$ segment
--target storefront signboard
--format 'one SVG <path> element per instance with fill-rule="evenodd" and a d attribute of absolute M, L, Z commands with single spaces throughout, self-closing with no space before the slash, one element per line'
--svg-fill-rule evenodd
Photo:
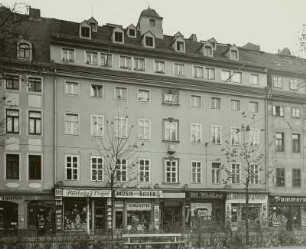
<path fill-rule="evenodd" d="M 306 197 L 300 197 L 284 196 L 276 196 L 271 198 L 271 202 L 278 203 L 306 203 Z"/>
<path fill-rule="evenodd" d="M 127 210 L 140 211 L 150 211 L 151 209 L 151 203 L 136 203 L 132 202 L 134 203 L 127 203 Z"/>
<path fill-rule="evenodd" d="M 211 191 L 189 191 L 187 192 L 186 193 L 186 197 L 189 198 L 195 198 L 212 199 L 224 199 L 225 196 L 224 193 L 217 192 Z"/>
<path fill-rule="evenodd" d="M 0 196 L 0 201 L 22 201 L 22 196 L 7 195 L 3 195 L 5 196 Z"/>
<path fill-rule="evenodd" d="M 228 202 L 235 203 L 245 203 L 246 199 L 246 197 L 244 193 L 231 193 L 227 195 L 226 201 Z M 252 203 L 267 203 L 268 197 L 266 194 L 249 194 L 249 202 Z"/>
<path fill-rule="evenodd" d="M 115 196 L 119 198 L 121 197 L 126 198 L 161 198 L 162 196 L 162 191 L 150 190 L 118 190 L 115 192 Z"/>
<path fill-rule="evenodd" d="M 81 190 L 67 189 L 63 189 L 63 197 L 111 197 L 111 191 L 109 190 Z"/>

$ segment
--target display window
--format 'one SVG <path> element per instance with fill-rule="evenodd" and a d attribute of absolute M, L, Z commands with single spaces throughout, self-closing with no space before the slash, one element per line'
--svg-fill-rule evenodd
<path fill-rule="evenodd" d="M 306 205 L 281 205 L 277 206 L 270 206 L 269 215 L 270 226 L 276 226 L 274 227 L 281 226 L 287 226 L 287 223 L 289 223 L 296 228 L 302 226 L 306 226 Z"/>
<path fill-rule="evenodd" d="M 53 229 L 54 219 L 54 215 L 53 202 L 32 201 L 27 204 L 27 216 L 28 228 L 34 228 L 42 230 L 51 230 Z"/>
<path fill-rule="evenodd" d="M 86 230 L 87 226 L 87 204 L 86 200 L 82 201 L 83 200 L 67 200 L 65 201 L 64 202 L 64 230 Z M 89 217 L 91 216 L 90 214 Z"/>
<path fill-rule="evenodd" d="M 16 230 L 18 227 L 18 204 L 16 203 L 10 202 L 0 201 L 0 231 L 5 231 Z"/>
<path fill-rule="evenodd" d="M 127 228 L 128 230 L 139 231 L 149 231 L 151 222 L 151 211 L 128 211 L 127 214 Z"/>

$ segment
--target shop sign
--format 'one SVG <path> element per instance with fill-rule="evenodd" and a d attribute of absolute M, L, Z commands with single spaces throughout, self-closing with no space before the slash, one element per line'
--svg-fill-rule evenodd
<path fill-rule="evenodd" d="M 210 221 L 212 217 L 212 203 L 191 203 L 190 210 L 191 208 L 191 216 L 194 217 L 200 217 L 205 221 Z"/>
<path fill-rule="evenodd" d="M 203 191 L 189 191 L 186 194 L 188 199 L 189 198 L 197 198 L 214 199 L 224 199 L 224 193 L 217 192 Z"/>
<path fill-rule="evenodd" d="M 306 197 L 286 197 L 274 196 L 276 197 L 272 198 L 272 202 L 275 201 L 273 202 L 280 203 L 306 203 Z"/>
<path fill-rule="evenodd" d="M 55 196 L 63 196 L 63 189 L 55 189 Z"/>
<path fill-rule="evenodd" d="M 148 190 L 118 190 L 115 192 L 115 196 L 121 198 L 119 197 L 130 198 L 158 198 L 162 197 L 162 191 Z"/>
<path fill-rule="evenodd" d="M 227 201 L 230 201 L 238 203 L 247 201 L 246 200 L 246 198 L 245 194 L 241 193 L 231 193 L 227 195 Z M 254 203 L 263 203 L 267 201 L 267 195 L 263 194 L 249 194 L 249 202 Z"/>
<path fill-rule="evenodd" d="M 150 211 L 151 209 L 151 203 L 128 203 L 127 206 L 127 210 L 142 211 Z"/>
<path fill-rule="evenodd" d="M 20 196 L 15 196 L 7 195 L 9 196 L 3 195 L 5 196 L 0 196 L 0 202 L 1 200 L 4 201 L 21 201 L 22 199 L 22 197 Z"/>
<path fill-rule="evenodd" d="M 74 190 L 64 189 L 63 192 L 63 196 L 66 197 L 111 197 L 111 191 L 109 190 Z"/>

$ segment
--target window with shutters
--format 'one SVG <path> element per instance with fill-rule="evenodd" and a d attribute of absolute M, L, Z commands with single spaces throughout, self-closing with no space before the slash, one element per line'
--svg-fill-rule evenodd
<path fill-rule="evenodd" d="M 90 96 L 92 97 L 99 98 L 103 98 L 103 86 L 101 85 L 91 84 L 90 87 Z"/>
<path fill-rule="evenodd" d="M 284 108 L 283 106 L 279 106 L 273 105 L 273 116 L 282 117 L 284 117 Z"/>
<path fill-rule="evenodd" d="M 65 116 L 65 134 L 68 135 L 79 135 L 79 116 L 78 114 L 68 113 Z"/>

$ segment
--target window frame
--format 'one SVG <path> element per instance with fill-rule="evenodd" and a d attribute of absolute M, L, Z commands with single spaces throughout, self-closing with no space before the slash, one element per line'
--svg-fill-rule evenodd
<path fill-rule="evenodd" d="M 178 52 L 184 53 L 186 48 L 185 47 L 185 41 L 181 40 L 176 40 L 175 43 L 175 51 Z"/>
<path fill-rule="evenodd" d="M 211 181 L 213 185 L 220 185 L 221 183 L 221 163 L 219 162 L 211 162 L 211 177 L 212 175 Z M 214 167 L 214 165 L 217 166 L 218 164 L 218 167 Z"/>
<path fill-rule="evenodd" d="M 134 58 L 133 66 L 134 64 L 133 70 L 136 71 L 141 72 L 145 72 L 146 70 L 146 59 L 142 57 L 134 57 L 133 60 Z M 142 64 L 143 62 L 143 66 Z"/>
<path fill-rule="evenodd" d="M 275 151 L 278 152 L 284 152 L 285 150 L 285 136 L 284 132 L 276 132 L 275 135 Z M 278 138 L 278 135 L 282 136 L 280 137 L 282 138 Z"/>
<path fill-rule="evenodd" d="M 20 91 L 21 90 L 20 87 L 20 75 L 16 74 L 9 74 L 9 73 L 4 75 L 5 85 L 5 89 L 8 90 Z M 8 87 L 8 80 L 12 80 L 12 87 Z M 15 88 L 14 86 L 16 82 L 15 81 L 17 78 L 18 80 L 18 88 Z"/>
<path fill-rule="evenodd" d="M 114 43 L 123 44 L 124 42 L 124 32 L 120 30 L 114 30 L 113 33 L 114 31 L 113 37 L 113 41 Z M 116 38 L 119 38 L 117 35 L 119 34 L 121 35 L 120 39 L 119 40 Z"/>
<path fill-rule="evenodd" d="M 215 81 L 216 79 L 216 68 L 210 67 L 206 67 L 205 70 L 205 78 L 206 80 L 210 80 Z M 210 72 L 213 72 L 213 77 L 210 76 L 212 76 Z"/>
<path fill-rule="evenodd" d="M 301 111 L 299 107 L 291 107 L 291 117 L 293 118 L 300 119 L 301 117 Z"/>
<path fill-rule="evenodd" d="M 128 160 L 123 158 L 124 159 L 120 158 L 120 159 L 118 158 L 116 162 L 115 178 L 116 182 L 127 182 L 128 180 Z M 120 174 L 119 179 L 117 173 L 120 172 Z M 123 165 L 122 161 L 125 160 L 125 162 Z M 125 173 L 124 175 L 121 173 L 123 172 Z M 123 180 L 123 176 L 126 178 L 124 179 Z M 121 167 L 118 167 L 119 166 Z"/>
<path fill-rule="evenodd" d="M 29 181 L 42 181 L 43 179 L 43 155 L 41 154 L 27 154 L 27 158 L 28 178 Z M 41 178 L 37 179 L 30 178 L 30 156 L 36 156 L 40 157 L 40 177 Z"/>
<path fill-rule="evenodd" d="M 193 65 L 192 68 L 192 72 L 193 78 L 198 79 L 204 79 L 205 71 L 205 67 L 203 66 L 197 65 Z M 199 71 L 201 71 L 203 72 L 199 74 Z"/>
<path fill-rule="evenodd" d="M 276 168 L 275 179 L 275 187 L 285 187 L 286 185 L 286 175 L 285 168 Z"/>
<path fill-rule="evenodd" d="M 74 63 L 76 60 L 76 55 L 75 50 L 74 48 L 62 47 L 61 48 L 61 60 L 66 63 Z M 72 56 L 71 58 L 70 53 L 65 53 L 67 54 L 67 58 L 65 58 L 65 54 L 64 50 L 71 52 L 72 50 Z"/>
<path fill-rule="evenodd" d="M 222 143 L 222 126 L 220 125 L 211 125 L 210 128 L 210 138 L 211 138 L 210 140 L 212 144 L 217 145 L 221 145 Z M 217 131 L 214 129 L 219 129 L 219 131 L 215 132 Z M 214 137 L 216 136 L 217 138 Z M 219 143 L 218 141 L 219 139 Z"/>
<path fill-rule="evenodd" d="M 292 147 L 292 153 L 301 153 L 301 134 L 296 133 L 292 133 L 291 135 Z M 294 138 L 294 136 L 297 136 L 297 139 Z"/>
<path fill-rule="evenodd" d="M 64 117 L 64 121 L 65 135 L 70 136 L 79 136 L 80 134 L 81 129 L 80 124 L 80 114 L 78 113 L 66 112 Z M 72 125 L 72 131 L 70 134 L 67 130 L 68 123 L 67 124 L 67 119 L 69 115 L 72 116 L 77 116 L 77 122 L 69 121 Z M 73 132 L 76 131 L 76 133 Z M 74 127 L 75 126 L 77 127 Z"/>
<path fill-rule="evenodd" d="M 42 111 L 34 110 L 28 110 L 28 134 L 31 135 L 42 135 L 43 133 L 42 128 L 43 130 L 43 116 Z M 35 131 L 33 133 L 29 131 L 31 131 L 31 120 L 34 120 L 34 129 Z M 40 118 L 36 117 L 31 117 L 31 113 L 38 113 L 40 114 Z M 37 121 L 39 122 L 40 120 L 40 129 L 39 127 L 40 132 L 36 132 L 37 125 Z"/>
<path fill-rule="evenodd" d="M 177 158 L 164 158 L 164 171 L 165 173 L 164 178 L 165 184 L 178 184 L 179 182 L 179 159 Z M 172 168 L 169 171 L 167 168 L 169 166 Z M 171 165 L 167 165 L 167 162 L 170 162 L 171 164 Z M 174 178 L 173 175 L 171 177 L 171 173 L 172 174 L 175 174 Z M 175 165 L 172 165 L 172 161 L 173 163 L 174 161 Z M 168 179 L 168 174 L 170 174 L 169 176 L 169 182 Z M 171 167 L 175 166 L 174 167 L 174 168 Z M 174 169 L 176 170 L 173 170 Z"/>
<path fill-rule="evenodd" d="M 65 160 L 65 181 L 79 181 L 80 177 L 80 155 L 74 154 L 67 154 L 64 156 Z M 71 168 L 70 166 L 71 170 L 71 179 L 68 179 L 68 161 L 68 157 L 71 157 L 71 162 L 69 163 L 73 164 L 74 163 L 73 158 L 75 158 L 77 159 L 76 164 L 77 164 L 75 169 L 72 164 Z M 74 176 L 73 170 L 76 170 L 77 172 L 76 179 Z"/>
<path fill-rule="evenodd" d="M 179 92 L 178 90 L 170 89 L 163 89 L 162 92 L 162 100 L 163 100 L 162 104 L 167 105 L 179 105 L 179 100 L 180 100 L 179 96 Z M 172 100 L 174 101 L 168 101 L 167 95 L 172 95 Z"/>
<path fill-rule="evenodd" d="M 173 62 L 173 75 L 175 76 L 184 77 L 185 75 L 185 63 L 175 62 Z"/>
<path fill-rule="evenodd" d="M 202 123 L 190 123 L 190 142 L 193 144 L 201 144 L 203 140 L 202 139 Z M 195 139 L 193 139 L 193 136 L 195 136 Z M 194 128 L 197 127 L 196 129 Z"/>
<path fill-rule="evenodd" d="M 282 77 L 280 76 L 274 76 L 276 75 L 272 76 L 272 84 L 273 88 L 275 88 L 282 89 L 283 87 L 282 81 Z"/>
<path fill-rule="evenodd" d="M 236 99 L 231 99 L 231 111 L 240 111 L 240 107 L 241 101 Z"/>
<path fill-rule="evenodd" d="M 137 91 L 137 101 L 143 103 L 151 103 L 151 91 L 150 89 L 138 88 Z M 140 93 L 143 92 L 144 94 L 144 92 L 148 93 L 148 97 L 146 100 L 143 95 L 142 97 Z"/>
<path fill-rule="evenodd" d="M 250 73 L 249 77 L 249 81 L 251 85 L 259 85 L 259 74 L 256 74 Z M 253 79 L 257 79 L 256 82 L 255 84 Z M 257 77 L 254 77 L 255 76 Z"/>
<path fill-rule="evenodd" d="M 99 54 L 97 51 L 86 50 L 84 51 L 85 55 L 85 64 L 87 65 L 94 66 L 98 66 Z M 87 59 L 90 57 L 90 60 Z M 97 58 L 94 58 L 95 57 Z"/>
<path fill-rule="evenodd" d="M 299 168 L 293 168 L 292 171 L 292 187 L 295 188 L 300 188 L 302 185 L 302 173 L 301 175 L 302 170 Z M 298 172 L 299 172 L 299 174 L 295 174 Z"/>
<path fill-rule="evenodd" d="M 31 42 L 23 40 L 17 42 L 17 59 L 23 60 L 30 61 L 32 60 L 33 52 L 33 46 Z M 20 55 L 24 54 L 23 55 L 23 56 Z"/>
<path fill-rule="evenodd" d="M 138 168 L 139 180 L 138 178 L 139 183 L 150 183 L 151 181 L 151 160 L 148 158 L 144 158 L 142 157 L 138 159 L 139 166 Z M 143 179 L 146 179 L 146 172 L 148 175 L 148 180 L 141 180 L 143 176 Z M 141 168 L 141 161 L 144 161 L 143 168 L 142 170 Z M 147 166 L 145 162 L 148 162 L 148 164 Z M 148 169 L 145 167 L 148 166 Z"/>
<path fill-rule="evenodd" d="M 203 182 L 202 161 L 194 160 L 192 160 L 191 163 L 191 183 L 194 184 L 201 184 Z"/>
<path fill-rule="evenodd" d="M 211 103 L 210 107 L 211 105 L 211 110 L 221 110 L 222 108 L 221 98 L 219 97 L 211 97 Z"/>
<path fill-rule="evenodd" d="M 19 134 L 20 132 L 20 111 L 19 109 L 9 108 L 5 108 L 5 112 L 6 130 L 6 134 Z M 18 115 L 8 115 L 8 111 L 13 111 L 17 112 Z M 16 119 L 18 124 L 17 128 L 17 132 L 15 129 L 16 126 L 15 125 Z M 8 127 L 10 127 L 11 126 L 10 132 L 9 130 L 8 132 Z M 10 120 L 11 117 L 12 119 L 12 121 L 8 121 Z M 9 124 L 10 122 L 10 126 Z"/>
<path fill-rule="evenodd" d="M 20 161 L 21 157 L 21 154 L 19 153 L 9 153 L 5 152 L 4 155 L 5 155 L 4 158 L 5 161 L 4 162 L 5 165 L 4 170 L 5 171 L 4 174 L 4 179 L 6 180 L 15 181 L 19 181 L 21 178 L 21 173 L 22 173 L 20 168 L 21 160 Z M 7 159 L 8 155 L 14 155 L 18 156 L 18 178 L 8 178 L 8 168 L 7 161 L 8 163 Z"/>
<path fill-rule="evenodd" d="M 91 114 L 90 117 L 90 133 L 92 137 L 104 137 L 104 115 L 98 114 Z M 93 123 L 93 118 L 97 118 L 95 119 L 101 118 L 102 120 L 102 124 L 101 122 L 102 129 L 101 133 L 98 132 L 99 128 L 99 125 L 101 124 L 95 124 L 96 126 L 96 130 L 97 130 L 96 134 L 94 134 Z"/>
<path fill-rule="evenodd" d="M 151 119 L 147 118 L 138 118 L 138 139 L 143 140 L 151 140 Z M 141 126 L 141 123 L 142 121 L 144 125 L 146 121 L 147 122 L 148 122 L 147 130 L 147 135 L 144 134 L 146 134 L 145 130 L 146 132 L 146 127 L 145 125 Z M 139 131 L 143 130 L 142 131 L 142 132 Z M 143 136 L 140 135 L 143 134 Z"/>
<path fill-rule="evenodd" d="M 124 101 L 128 101 L 128 88 L 123 86 L 115 86 L 114 89 L 114 99 Z M 118 92 L 119 94 L 117 94 L 117 90 L 119 90 L 119 92 Z"/>
<path fill-rule="evenodd" d="M 120 55 L 119 60 L 119 68 L 121 69 L 128 70 L 132 70 L 133 68 L 133 57 L 131 56 Z M 124 63 L 121 62 L 124 60 Z M 130 62 L 130 66 L 129 64 L 128 62 Z"/>
<path fill-rule="evenodd" d="M 113 57 L 111 53 L 101 52 L 100 51 L 98 58 L 99 56 L 98 61 L 98 63 L 100 67 L 110 67 L 108 68 L 112 67 Z M 102 60 L 102 56 L 106 56 L 103 58 Z M 103 60 L 103 64 L 102 62 Z"/>
<path fill-rule="evenodd" d="M 66 80 L 65 83 L 65 95 L 70 96 L 76 96 L 74 97 L 80 96 L 80 83 L 75 81 L 70 81 Z M 75 88 L 76 90 L 76 91 L 74 90 Z"/>
<path fill-rule="evenodd" d="M 231 183 L 234 184 L 240 184 L 240 182 L 241 174 L 240 176 L 241 170 L 241 165 L 238 163 L 232 163 L 231 166 Z"/>
<path fill-rule="evenodd" d="M 98 156 L 92 155 L 94 156 L 90 156 L 90 178 L 91 182 L 103 182 L 104 180 L 104 158 L 100 156 Z M 100 169 L 99 165 L 100 167 L 99 159 L 103 160 L 102 161 L 101 166 L 102 166 Z M 99 178 L 99 173 L 101 170 L 101 179 L 96 179 Z M 98 160 L 97 161 L 94 165 L 93 160 L 94 159 Z M 92 167 L 95 165 L 95 168 Z M 95 172 L 94 174 L 92 173 Z M 94 178 L 95 176 L 95 180 Z"/>
<path fill-rule="evenodd" d="M 122 139 L 126 139 L 128 136 L 128 119 L 129 118 L 120 116 L 116 116 L 113 118 L 114 126 L 114 134 L 116 138 Z M 117 128 L 118 126 L 118 130 Z"/>
<path fill-rule="evenodd" d="M 249 111 L 252 113 L 258 113 L 259 111 L 259 103 L 256 101 L 249 101 Z M 257 107 L 255 109 L 252 107 Z"/>
<path fill-rule="evenodd" d="M 154 73 L 156 73 L 165 74 L 166 64 L 166 62 L 162 60 L 154 60 Z M 162 70 L 159 68 L 161 67 L 156 65 L 163 65 L 163 69 Z"/>
<path fill-rule="evenodd" d="M 284 106 L 277 105 L 273 105 L 272 108 L 272 115 L 276 117 L 284 117 L 284 111 L 285 113 Z"/>
<path fill-rule="evenodd" d="M 97 99 L 104 99 L 104 85 L 100 84 L 90 84 L 90 97 Z M 102 90 L 101 91 L 101 94 L 97 94 L 101 96 L 96 96 L 98 95 L 94 94 L 96 91 L 96 89 L 93 88 L 93 86 L 96 87 L 102 88 L 97 90 Z"/>
<path fill-rule="evenodd" d="M 27 75 L 27 84 L 28 82 L 27 91 L 29 92 L 37 94 L 38 93 L 42 94 L 43 92 L 43 78 L 39 76 L 37 76 Z M 37 79 L 35 80 L 39 79 L 40 82 L 37 81 L 31 82 L 34 83 L 34 89 L 32 89 L 30 84 L 30 82 L 31 84 L 30 79 Z M 37 88 L 37 83 L 40 83 L 40 90 L 38 89 Z"/>
<path fill-rule="evenodd" d="M 179 142 L 179 121 L 178 119 L 170 118 L 166 118 L 168 119 L 163 119 L 163 141 L 172 142 Z M 173 134 L 174 131 L 175 138 L 173 139 L 172 140 Z M 174 123 L 175 125 L 175 127 L 172 127 L 171 124 Z M 166 127 L 167 122 L 169 125 L 169 127 Z M 165 130 L 168 129 L 169 129 L 169 131 Z M 168 137 L 167 135 L 168 133 Z"/>

